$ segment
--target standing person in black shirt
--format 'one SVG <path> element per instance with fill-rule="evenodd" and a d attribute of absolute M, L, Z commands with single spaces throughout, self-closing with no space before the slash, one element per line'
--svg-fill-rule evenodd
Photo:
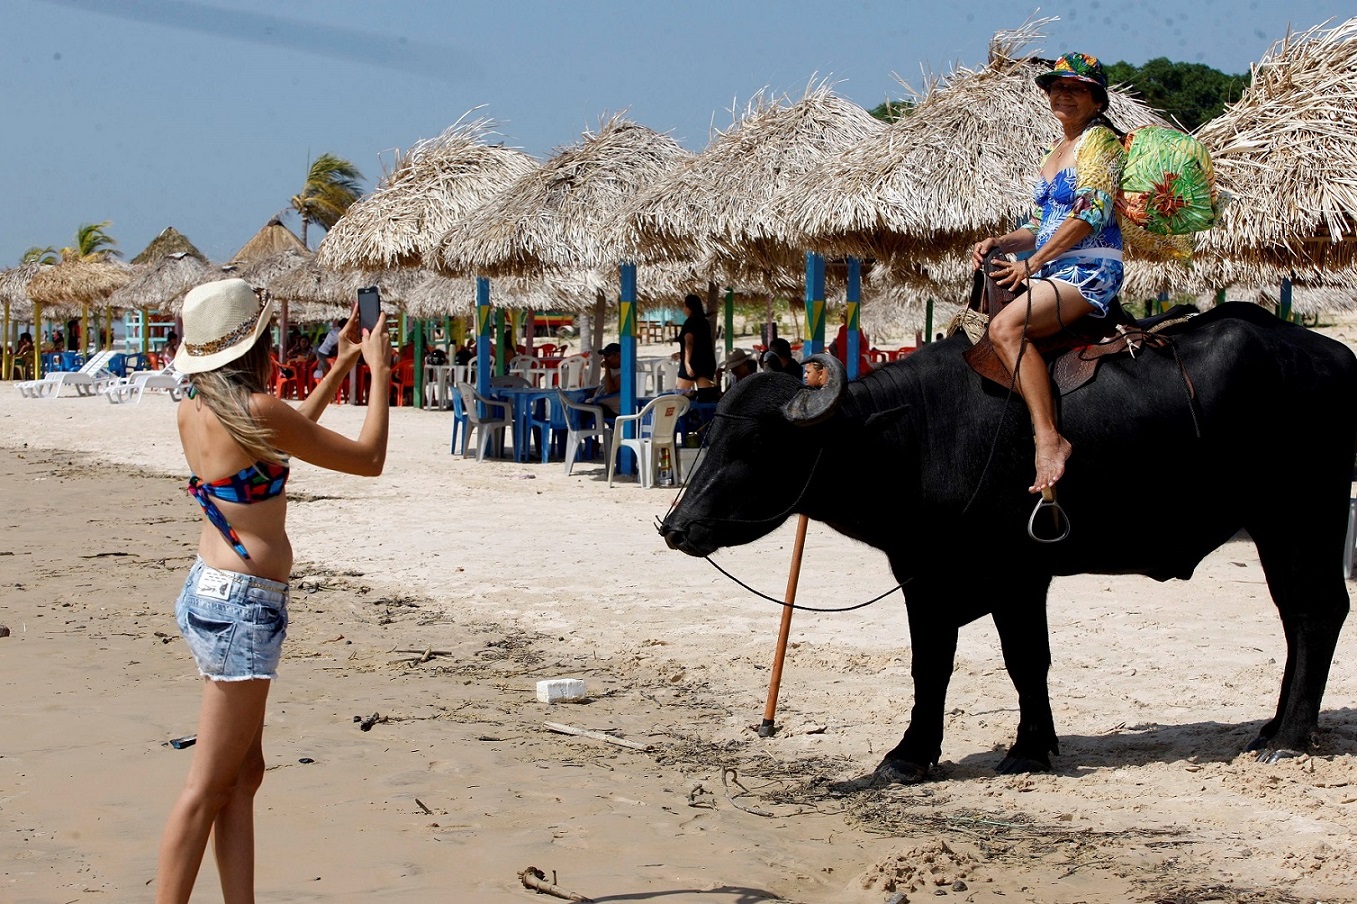
<path fill-rule="evenodd" d="M 712 335 L 701 298 L 696 293 L 685 296 L 684 304 L 686 315 L 679 337 L 680 351 L 673 356 L 680 361 L 677 385 L 683 391 L 715 388 L 715 379 L 717 366 Z"/>

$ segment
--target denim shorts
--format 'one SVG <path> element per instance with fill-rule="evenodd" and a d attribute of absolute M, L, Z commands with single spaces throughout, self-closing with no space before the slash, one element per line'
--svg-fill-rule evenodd
<path fill-rule="evenodd" d="M 199 558 L 193 566 L 176 604 L 176 620 L 202 675 L 212 680 L 231 681 L 275 678 L 288 621 L 288 585 L 254 576 L 216 569 L 208 566 Z"/>

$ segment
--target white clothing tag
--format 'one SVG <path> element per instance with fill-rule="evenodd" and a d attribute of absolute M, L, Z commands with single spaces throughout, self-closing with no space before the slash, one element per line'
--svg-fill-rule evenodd
<path fill-rule="evenodd" d="M 198 595 L 223 601 L 229 600 L 233 581 L 231 574 L 208 567 L 201 572 L 196 591 Z"/>

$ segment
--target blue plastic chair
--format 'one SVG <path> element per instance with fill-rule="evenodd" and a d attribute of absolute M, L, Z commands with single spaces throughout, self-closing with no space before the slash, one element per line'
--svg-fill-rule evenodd
<path fill-rule="evenodd" d="M 452 403 L 453 421 L 450 446 L 450 454 L 458 454 L 459 451 L 465 457 L 469 440 L 470 428 L 461 393 L 454 386 L 449 395 Z M 461 437 L 461 448 L 458 450 L 458 442 L 459 432 Z"/>
<path fill-rule="evenodd" d="M 529 421 L 529 433 L 537 433 L 542 463 L 547 463 L 554 454 L 564 456 L 565 439 L 570 426 L 566 418 L 565 410 L 558 396 L 550 396 L 540 400 Z"/>

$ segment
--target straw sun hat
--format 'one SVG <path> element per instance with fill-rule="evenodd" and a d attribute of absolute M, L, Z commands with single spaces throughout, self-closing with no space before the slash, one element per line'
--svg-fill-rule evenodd
<path fill-rule="evenodd" d="M 190 374 L 210 371 L 243 356 L 269 327 L 273 311 L 273 300 L 261 296 L 243 279 L 227 279 L 200 285 L 192 289 L 185 298 L 181 314 L 184 334 L 174 360 L 175 369 L 181 373 Z"/>

